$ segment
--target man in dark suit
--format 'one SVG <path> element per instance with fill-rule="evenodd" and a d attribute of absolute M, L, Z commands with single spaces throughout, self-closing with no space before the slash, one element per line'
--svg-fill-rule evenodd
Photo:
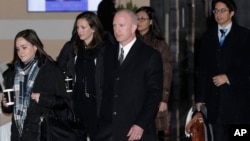
<path fill-rule="evenodd" d="M 236 12 L 236 6 L 233 0 L 214 0 L 212 4 L 214 16 L 217 25 L 204 33 L 201 40 L 199 56 L 197 90 L 195 97 L 195 100 L 198 110 L 202 104 L 205 104 L 207 108 L 207 117 L 208 121 L 213 127 L 214 141 L 228 141 L 232 135 L 229 129 L 234 126 L 243 125 L 250 125 L 250 84 L 249 80 L 250 74 L 250 47 L 249 40 L 250 42 L 249 30 L 237 24 L 233 19 Z M 226 30 L 222 32 L 223 28 Z"/>
<path fill-rule="evenodd" d="M 160 53 L 144 43 L 138 38 L 136 38 L 135 32 L 137 28 L 138 18 L 135 13 L 126 9 L 124 9 L 119 11 L 115 14 L 113 22 L 114 34 L 119 43 L 113 48 L 110 47 L 107 52 L 104 66 L 105 68 L 104 73 L 104 88 L 102 98 L 102 103 L 99 118 L 100 135 L 99 140 L 102 141 L 130 141 L 134 140 L 147 141 L 157 141 L 157 138 L 155 126 L 155 118 L 161 98 L 163 86 L 163 72 L 162 61 Z M 120 49 L 124 49 L 124 53 L 121 53 Z M 121 61 L 120 56 L 124 56 Z"/>

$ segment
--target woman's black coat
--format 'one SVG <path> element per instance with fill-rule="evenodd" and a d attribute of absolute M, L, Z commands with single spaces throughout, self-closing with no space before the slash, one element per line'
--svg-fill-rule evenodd
<path fill-rule="evenodd" d="M 51 61 L 47 60 L 45 62 L 40 68 L 38 75 L 37 75 L 34 83 L 32 92 L 36 93 L 40 93 L 40 95 L 39 102 L 37 103 L 33 100 L 30 101 L 30 104 L 28 108 L 27 115 L 27 116 L 24 122 L 23 131 L 21 138 L 15 124 L 14 118 L 12 118 L 11 135 L 11 141 L 40 141 L 40 129 L 41 117 L 45 114 L 52 108 L 56 109 L 60 109 L 64 108 L 66 104 L 65 101 L 70 98 L 69 97 L 66 92 L 63 74 L 61 72 L 54 62 L 53 64 Z M 7 88 L 13 87 L 14 82 L 15 72 L 14 67 L 10 67 L 4 74 L 4 78 L 6 87 Z M 6 108 L 3 107 L 3 112 L 12 112 L 13 110 L 13 106 L 10 106 Z"/>

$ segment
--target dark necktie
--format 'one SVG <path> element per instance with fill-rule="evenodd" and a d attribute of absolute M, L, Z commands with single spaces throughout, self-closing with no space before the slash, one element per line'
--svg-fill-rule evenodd
<path fill-rule="evenodd" d="M 124 52 L 123 48 L 121 48 L 120 53 L 119 60 L 118 58 L 120 65 L 123 63 L 124 57 Z"/>
<path fill-rule="evenodd" d="M 227 29 L 220 29 L 221 35 L 220 42 L 220 46 L 222 46 L 224 42 L 226 35 Z"/>

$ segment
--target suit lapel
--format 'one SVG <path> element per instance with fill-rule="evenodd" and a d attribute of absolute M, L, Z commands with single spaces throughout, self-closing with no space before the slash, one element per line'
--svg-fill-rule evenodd
<path fill-rule="evenodd" d="M 140 50 L 139 47 L 140 49 L 140 43 L 137 38 L 134 44 L 133 44 L 126 57 L 121 66 L 121 68 L 123 68 L 127 66 L 127 65 L 131 63 L 131 60 L 132 62 L 135 58 L 136 60 L 136 55 L 135 57 L 136 52 Z M 119 55 L 119 52 L 118 53 Z M 118 56 L 117 57 L 118 59 Z"/>

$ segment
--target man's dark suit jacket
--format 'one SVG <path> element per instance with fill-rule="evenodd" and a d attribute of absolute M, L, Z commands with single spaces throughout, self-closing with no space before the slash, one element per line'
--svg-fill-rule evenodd
<path fill-rule="evenodd" d="M 224 43 L 221 48 L 219 44 L 218 33 L 218 26 L 212 29 L 207 31 L 203 36 L 201 42 L 199 57 L 197 89 L 195 100 L 197 102 L 204 102 L 207 107 L 208 111 L 208 120 L 210 123 L 235 124 L 241 124 L 250 123 L 250 84 L 249 79 L 250 69 L 250 41 L 249 30 L 234 23 L 233 22 L 231 30 L 226 37 Z M 219 74 L 226 74 L 231 84 L 225 84 L 219 87 L 216 87 L 213 82 L 212 77 Z"/>
<path fill-rule="evenodd" d="M 127 135 L 131 127 L 135 124 L 139 126 L 144 129 L 144 132 L 141 141 L 156 141 L 157 137 L 155 127 L 155 117 L 158 110 L 158 106 L 162 96 L 163 82 L 163 72 L 162 61 L 160 53 L 151 47 L 143 43 L 140 39 L 136 39 L 136 41 L 130 50 L 123 63 L 121 66 L 118 63 L 118 55 L 119 45 L 117 44 L 114 48 L 110 48 L 110 51 L 106 50 L 105 61 L 104 90 L 102 98 L 103 99 L 101 108 L 100 119 L 100 132 L 107 131 L 107 126 L 110 130 L 110 134 L 113 138 L 113 141 L 127 141 L 128 139 Z M 104 138 L 99 140 L 105 140 Z"/>

